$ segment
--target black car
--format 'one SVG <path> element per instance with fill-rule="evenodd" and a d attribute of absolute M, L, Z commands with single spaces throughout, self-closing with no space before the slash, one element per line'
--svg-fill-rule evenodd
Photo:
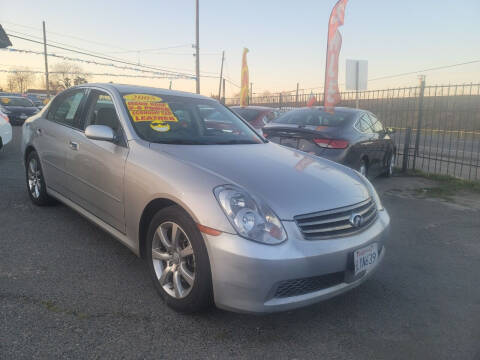
<path fill-rule="evenodd" d="M 263 134 L 268 140 L 326 158 L 353 168 L 365 175 L 372 177 L 382 174 L 388 176 L 392 174 L 395 157 L 395 145 L 390 136 L 393 131 L 384 127 L 374 114 L 366 110 L 339 107 L 335 108 L 334 114 L 324 111 L 323 107 L 309 107 L 296 109 L 286 113 L 269 123 L 263 128 Z"/>
<path fill-rule="evenodd" d="M 39 112 L 39 110 L 30 99 L 20 96 L 0 96 L 0 105 L 2 106 L 3 110 L 8 116 L 12 125 L 22 125 L 25 120 L 29 117 Z"/>

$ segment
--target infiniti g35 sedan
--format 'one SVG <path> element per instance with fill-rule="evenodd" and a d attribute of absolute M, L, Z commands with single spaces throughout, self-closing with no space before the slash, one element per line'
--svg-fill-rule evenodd
<path fill-rule="evenodd" d="M 58 95 L 38 114 L 28 119 L 23 126 L 22 147 L 26 171 L 26 184 L 29 196 L 34 204 L 42 206 L 59 200 L 115 237 L 147 262 L 154 285 L 167 304 L 178 311 L 190 312 L 202 310 L 214 303 L 221 308 L 241 312 L 264 313 L 301 307 L 342 293 L 362 283 L 377 269 L 385 255 L 385 242 L 390 219 L 375 190 L 368 180 L 358 172 L 337 163 L 278 145 L 261 137 L 243 120 L 215 100 L 194 94 L 144 87 L 110 84 L 87 84 L 71 88 Z"/>
<path fill-rule="evenodd" d="M 324 111 L 323 107 L 308 107 L 293 110 L 282 115 L 268 124 L 262 129 L 265 137 L 274 142 L 320 156 L 345 165 L 357 170 L 365 176 L 372 177 L 380 175 L 391 176 L 395 161 L 395 145 L 390 136 L 393 130 L 385 128 L 374 114 L 365 110 L 340 107 L 335 108 L 334 114 Z"/>

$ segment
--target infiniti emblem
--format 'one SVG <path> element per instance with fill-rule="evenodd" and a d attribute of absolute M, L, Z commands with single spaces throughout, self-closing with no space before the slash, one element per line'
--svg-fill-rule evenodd
<path fill-rule="evenodd" d="M 349 221 L 353 227 L 357 228 L 361 227 L 363 223 L 363 219 L 362 215 L 353 213 L 350 217 L 349 220 Z"/>

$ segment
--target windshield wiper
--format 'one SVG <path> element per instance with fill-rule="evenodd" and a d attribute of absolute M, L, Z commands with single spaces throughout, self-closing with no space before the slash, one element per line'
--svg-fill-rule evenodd
<path fill-rule="evenodd" d="M 214 144 L 221 145 L 240 144 L 259 144 L 259 142 L 251 140 L 243 139 L 244 140 L 237 139 L 233 139 L 231 140 L 217 142 Z"/>
<path fill-rule="evenodd" d="M 154 143 L 169 144 L 190 145 L 206 145 L 207 143 L 196 140 L 189 140 L 181 139 L 177 139 L 175 140 L 167 140 L 157 141 Z"/>

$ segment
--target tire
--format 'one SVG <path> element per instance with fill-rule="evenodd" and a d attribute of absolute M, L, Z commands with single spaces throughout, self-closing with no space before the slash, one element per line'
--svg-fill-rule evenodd
<path fill-rule="evenodd" d="M 49 196 L 46 189 L 46 185 L 40 161 L 38 155 L 35 151 L 31 151 L 28 156 L 26 163 L 26 179 L 27 191 L 31 200 L 35 205 L 40 206 L 46 206 L 54 204 L 55 200 Z"/>
<path fill-rule="evenodd" d="M 359 172 L 366 177 L 367 177 L 368 173 L 368 165 L 365 159 L 361 159 L 358 168 L 358 172 Z"/>
<path fill-rule="evenodd" d="M 384 174 L 385 177 L 391 177 L 393 174 L 393 169 L 395 161 L 395 155 L 392 153 L 389 158 L 387 165 L 386 170 Z"/>
<path fill-rule="evenodd" d="M 157 212 L 150 223 L 147 235 L 146 248 L 146 255 L 151 277 L 157 290 L 168 306 L 180 312 L 188 313 L 199 312 L 208 308 L 213 304 L 213 295 L 210 264 L 206 247 L 203 239 L 196 225 L 189 215 L 180 206 L 170 206 Z M 176 231 L 176 241 L 172 241 L 172 235 L 174 227 Z"/>

